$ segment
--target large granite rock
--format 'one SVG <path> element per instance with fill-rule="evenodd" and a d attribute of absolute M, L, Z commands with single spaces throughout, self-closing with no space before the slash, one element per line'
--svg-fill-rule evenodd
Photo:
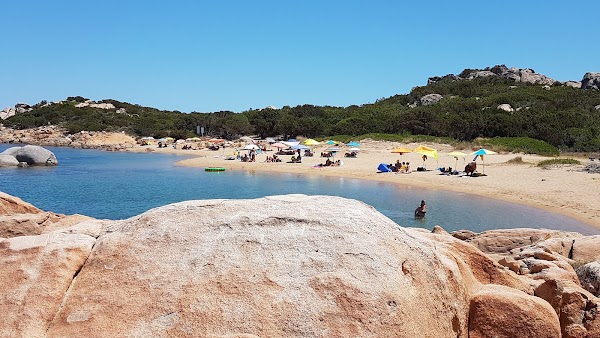
<path fill-rule="evenodd" d="M 326 336 L 447 337 L 467 337 L 471 296 L 478 293 L 481 285 L 493 282 L 520 285 L 516 277 L 494 263 L 473 247 L 449 236 L 404 229 L 363 203 L 336 197 L 290 195 L 248 200 L 220 200 L 184 202 L 155 209 L 133 218 L 108 224 L 48 330 L 48 337 L 85 336 L 216 336 L 307 337 Z M 536 302 L 535 297 L 511 288 L 519 296 L 516 301 Z M 548 328 L 540 324 L 523 332 L 533 332 Z M 483 265 L 488 271 L 478 276 L 472 272 Z M 504 329 L 519 337 L 522 327 L 517 330 Z M 550 316 L 548 327 L 555 327 L 555 318 Z"/>
<path fill-rule="evenodd" d="M 7 154 L 0 154 L 0 167 L 7 166 L 13 167 L 14 166 L 18 166 L 19 162 L 14 156 Z"/>
<path fill-rule="evenodd" d="M 435 94 L 428 94 L 421 97 L 420 102 L 423 106 L 433 105 L 439 102 L 443 97 L 442 95 L 433 93 Z"/>
<path fill-rule="evenodd" d="M 596 90 L 600 89 L 600 72 L 589 72 L 584 75 L 584 76 L 581 82 L 581 88 L 584 89 L 596 89 Z"/>
<path fill-rule="evenodd" d="M 511 288 L 495 285 L 486 285 L 471 300 L 471 306 L 469 318 L 469 338 L 482 338 L 486 337 L 503 338 L 524 337 L 555 338 L 561 336 L 561 329 L 557 315 L 552 307 L 546 302 L 540 298 L 530 297 Z"/>
<path fill-rule="evenodd" d="M 69 337 L 192 336 L 215 337 L 346 337 L 559 337 L 562 328 L 564 337 L 593 336 L 598 332 L 597 298 L 578 287 L 572 280 L 565 281 L 569 287 L 553 287 L 555 279 L 542 279 L 534 284 L 496 263 L 471 244 L 457 239 L 440 229 L 433 234 L 423 229 L 404 229 L 363 203 L 336 197 L 287 195 L 250 200 L 216 200 L 183 202 L 158 208 L 124 221 L 87 221 L 43 235 L 0 239 L 0 317 L 1 337 Z M 556 269 L 563 263 L 555 254 L 531 248 L 520 253 L 523 259 L 536 260 L 541 274 L 549 269 L 544 262 L 554 262 Z M 34 212 L 40 209 L 11 201 L 5 213 Z"/>
<path fill-rule="evenodd" d="M 18 162 L 25 162 L 29 165 L 45 165 L 49 166 L 58 165 L 58 161 L 56 157 L 53 152 L 40 146 L 32 145 L 27 145 L 22 147 L 12 147 L 5 150 L 2 154 L 7 155 L 14 156 Z"/>
<path fill-rule="evenodd" d="M 45 212 L 26 202 L 16 197 L 0 192 L 0 237 L 8 238 L 20 236 L 24 236 L 37 235 L 54 231 L 60 229 L 70 227 L 81 222 L 91 220 L 90 217 L 79 215 L 70 215 L 68 216 L 51 212 Z"/>
<path fill-rule="evenodd" d="M 600 296 L 600 261 L 596 261 L 585 264 L 577 268 L 576 272 L 579 279 L 583 288 L 597 297 Z"/>
<path fill-rule="evenodd" d="M 0 302 L 0 337 L 47 337 L 47 329 L 60 307 L 64 297 L 74 278 L 86 260 L 95 241 L 93 237 L 77 234 L 48 234 L 36 236 L 26 236 L 7 239 L 0 238 Z"/>

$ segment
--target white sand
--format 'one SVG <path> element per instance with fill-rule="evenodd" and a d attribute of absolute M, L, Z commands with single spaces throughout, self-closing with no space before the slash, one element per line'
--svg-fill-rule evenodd
<path fill-rule="evenodd" d="M 302 157 L 302 164 L 294 164 L 284 163 L 292 156 L 281 156 L 284 162 L 278 163 L 265 163 L 266 155 L 258 154 L 256 162 L 250 163 L 224 159 L 223 154 L 227 156 L 233 155 L 234 148 L 227 148 L 223 151 L 197 150 L 178 150 L 171 148 L 160 148 L 152 147 L 153 151 L 192 155 L 198 157 L 177 162 L 179 165 L 198 167 L 224 167 L 228 170 L 242 170 L 264 172 L 283 172 L 342 177 L 380 181 L 422 187 L 422 188 L 447 190 L 474 194 L 537 207 L 572 217 L 584 223 L 600 228 L 600 175 L 582 172 L 583 165 L 563 166 L 551 169 L 542 169 L 535 166 L 538 162 L 548 158 L 534 155 L 512 154 L 485 155 L 485 176 L 472 178 L 440 175 L 437 167 L 455 166 L 455 159 L 447 155 L 453 148 L 447 145 L 427 144 L 439 151 L 438 163 L 430 157 L 426 163 L 427 169 L 434 169 L 426 172 L 413 172 L 409 174 L 377 173 L 379 163 L 394 163 L 397 159 L 410 162 L 413 170 L 423 164 L 420 154 L 412 153 L 401 155 L 391 153 L 392 149 L 400 146 L 413 149 L 418 145 L 364 140 L 361 143 L 361 152 L 357 158 L 344 158 L 342 151 L 335 159 L 341 159 L 345 165 L 338 167 L 312 168 L 314 164 L 325 163 L 325 158 L 318 157 L 325 146 L 314 147 L 316 157 Z M 464 160 L 459 158 L 458 165 L 459 170 L 464 169 L 464 165 L 472 160 L 474 156 L 468 155 Z M 524 164 L 511 164 L 505 163 L 518 156 L 522 157 Z M 477 170 L 480 174 L 484 169 L 481 160 L 477 159 Z M 135 147 L 130 151 L 146 151 L 147 147 Z M 578 158 L 584 165 L 589 159 Z M 461 150 L 470 154 L 473 150 Z M 271 156 L 274 152 L 267 152 Z"/>

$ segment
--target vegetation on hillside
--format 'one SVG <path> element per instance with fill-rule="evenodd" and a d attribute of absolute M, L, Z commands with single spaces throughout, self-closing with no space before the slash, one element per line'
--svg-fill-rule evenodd
<path fill-rule="evenodd" d="M 408 94 L 381 99 L 373 103 L 343 107 L 303 105 L 292 107 L 286 106 L 279 109 L 253 109 L 239 113 L 227 111 L 207 113 L 167 111 L 111 100 L 101 101 L 113 104 L 117 109 L 107 110 L 89 107 L 75 108 L 76 103 L 86 100 L 80 97 L 71 97 L 62 103 L 45 106 L 37 104 L 31 112 L 19 114 L 4 121 L 6 127 L 27 128 L 51 124 L 63 126 L 71 132 L 86 130 L 124 131 L 137 136 L 144 136 L 185 138 L 194 135 L 197 126 L 203 126 L 209 136 L 229 138 L 246 134 L 256 134 L 262 137 L 281 135 L 288 137 L 304 136 L 313 138 L 337 136 L 327 138 L 352 139 L 368 137 L 375 139 L 391 139 L 406 142 L 439 141 L 456 145 L 462 142 L 471 142 L 501 150 L 515 149 L 520 152 L 557 155 L 557 148 L 566 151 L 598 151 L 600 147 L 600 112 L 593 107 L 600 105 L 600 92 L 596 90 L 585 90 L 559 85 L 552 86 L 548 90 L 539 85 L 520 83 L 497 77 L 457 81 L 446 79 L 427 86 L 416 87 Z M 436 104 L 426 106 L 414 105 L 423 96 L 432 93 L 442 94 L 444 98 Z M 501 104 L 509 104 L 516 110 L 509 112 L 496 108 Z M 124 108 L 126 113 L 118 113 L 117 108 Z"/>

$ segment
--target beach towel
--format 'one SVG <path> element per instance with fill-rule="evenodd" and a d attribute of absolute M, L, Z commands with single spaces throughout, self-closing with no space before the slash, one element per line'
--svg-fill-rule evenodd
<path fill-rule="evenodd" d="M 376 168 L 381 172 L 389 172 L 393 171 L 388 167 L 388 165 L 384 163 L 382 163 Z"/>

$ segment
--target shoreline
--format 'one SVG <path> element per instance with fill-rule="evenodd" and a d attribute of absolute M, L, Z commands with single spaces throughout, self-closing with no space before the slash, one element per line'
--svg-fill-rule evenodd
<path fill-rule="evenodd" d="M 193 157 L 178 161 L 173 165 L 202 168 L 207 167 L 224 167 L 228 170 L 245 171 L 265 173 L 290 173 L 304 175 L 313 175 L 383 182 L 434 190 L 443 190 L 490 198 L 537 208 L 572 218 L 600 230 L 600 201 L 590 198 L 600 190 L 600 177 L 581 171 L 582 165 L 562 166 L 552 169 L 543 169 L 534 165 L 549 157 L 511 153 L 485 156 L 485 177 L 463 177 L 439 175 L 439 171 L 414 172 L 407 174 L 377 173 L 377 165 L 382 162 L 391 163 L 398 159 L 410 162 L 413 169 L 422 164 L 421 155 L 413 153 L 406 154 L 401 157 L 390 152 L 399 144 L 391 142 L 363 140 L 358 158 L 344 158 L 343 155 L 335 158 L 344 161 L 344 166 L 337 167 L 313 168 L 312 165 L 324 162 L 325 158 L 317 157 L 302 157 L 303 163 L 295 164 L 285 163 L 292 156 L 281 156 L 283 162 L 267 163 L 265 154 L 257 155 L 257 162 L 242 162 L 235 160 L 224 160 L 223 155 L 232 156 L 234 148 L 227 148 L 223 151 L 197 150 L 185 150 L 169 148 L 148 148 L 148 146 L 135 146 L 124 151 L 180 154 Z M 439 150 L 438 162 L 430 158 L 426 163 L 428 169 L 435 169 L 439 166 L 461 167 L 463 160 L 457 162 L 446 154 L 455 149 L 449 145 L 430 145 Z M 518 156 L 523 158 L 524 164 L 505 163 Z M 483 170 L 481 159 L 477 159 L 478 173 Z M 315 147 L 315 155 L 319 154 L 322 147 Z M 417 146 L 413 144 L 403 145 L 411 149 Z M 464 162 L 471 162 L 470 154 Z"/>

